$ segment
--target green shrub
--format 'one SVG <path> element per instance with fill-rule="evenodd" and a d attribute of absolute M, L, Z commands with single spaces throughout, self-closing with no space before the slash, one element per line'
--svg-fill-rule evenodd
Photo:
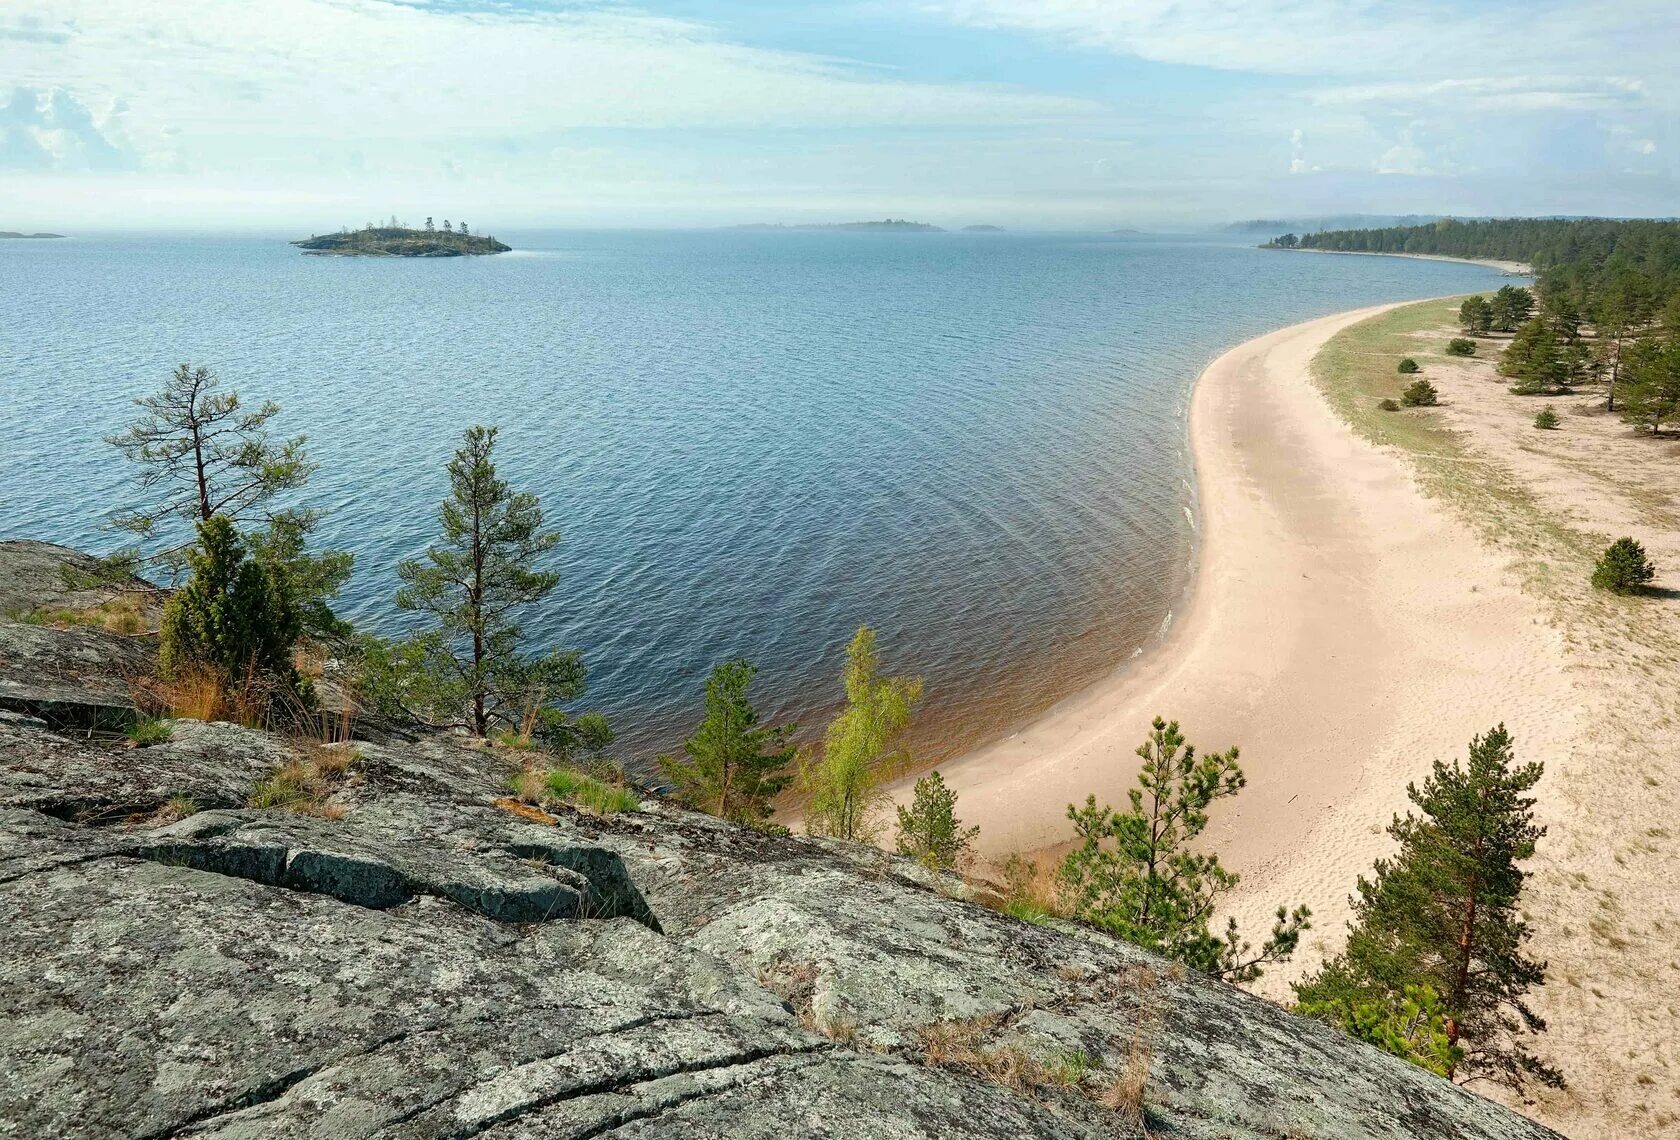
<path fill-rule="evenodd" d="M 1633 594 L 1655 577 L 1655 568 L 1649 561 L 1641 544 L 1629 537 L 1621 537 L 1609 546 L 1598 561 L 1591 577 L 1591 585 L 1621 595 Z"/>
<path fill-rule="evenodd" d="M 128 731 L 128 738 L 137 747 L 145 747 L 169 741 L 172 737 L 172 728 L 166 719 L 146 718 L 133 725 Z"/>
<path fill-rule="evenodd" d="M 1447 355 L 1459 357 L 1470 357 L 1475 355 L 1476 347 L 1472 340 L 1465 338 L 1452 338 L 1448 343 L 1445 350 Z"/>
<path fill-rule="evenodd" d="M 1425 380 L 1419 379 L 1408 386 L 1402 394 L 1401 404 L 1410 407 L 1436 406 L 1438 400 L 1438 392 L 1432 384 Z"/>
<path fill-rule="evenodd" d="M 164 610 L 160 633 L 160 667 L 167 678 L 209 668 L 229 682 L 253 673 L 278 679 L 295 690 L 299 683 L 289 655 L 299 633 L 296 618 L 268 572 L 248 556 L 232 522 L 220 514 L 198 524 L 199 542 L 188 555 L 191 575 L 186 585 L 171 597 Z"/>
<path fill-rule="evenodd" d="M 1554 410 L 1550 408 L 1544 408 L 1536 416 L 1534 422 L 1536 428 L 1544 430 L 1553 430 L 1559 426 L 1559 418 Z"/>
<path fill-rule="evenodd" d="M 1378 402 L 1379 409 L 1385 411 L 1396 411 L 1400 410 L 1400 404 L 1391 398 L 1386 398 Z"/>
<path fill-rule="evenodd" d="M 1415 359 L 1408 357 L 1404 357 L 1398 363 L 1397 370 L 1400 374 L 1404 374 L 1408 375 L 1420 372 L 1420 367 Z"/>

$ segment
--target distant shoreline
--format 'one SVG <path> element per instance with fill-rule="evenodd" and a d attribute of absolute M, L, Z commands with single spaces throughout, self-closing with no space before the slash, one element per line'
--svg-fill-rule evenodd
<path fill-rule="evenodd" d="M 1448 255 L 1377 251 L 1343 250 L 1329 250 L 1301 247 L 1286 248 L 1278 247 L 1261 247 L 1278 252 L 1345 255 L 1352 256 L 1395 257 L 1452 262 L 1482 265 L 1500 270 L 1509 276 L 1534 277 L 1533 266 L 1521 262 L 1497 259 L 1457 257 Z"/>

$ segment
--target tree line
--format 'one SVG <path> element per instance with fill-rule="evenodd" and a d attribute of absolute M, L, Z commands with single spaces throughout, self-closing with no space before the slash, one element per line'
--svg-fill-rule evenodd
<path fill-rule="evenodd" d="M 144 554 L 134 547 L 106 561 L 108 571 L 155 568 L 184 581 L 165 603 L 158 666 L 166 679 L 204 678 L 241 691 L 241 708 L 262 707 L 270 721 L 310 717 L 316 696 L 294 662 L 300 645 L 328 644 L 351 661 L 354 696 L 369 711 L 429 729 L 458 731 L 543 755 L 544 770 L 526 761 L 509 782 L 541 803 L 587 791 L 614 738 L 605 716 L 572 708 L 587 688 L 580 650 L 528 651 L 520 617 L 558 588 L 559 575 L 543 566 L 559 542 L 535 494 L 515 489 L 497 473 L 497 428 L 471 426 L 446 464 L 434 538 L 421 557 L 400 562 L 393 607 L 416 623 L 412 632 L 392 639 L 353 629 L 331 610 L 354 565 L 348 552 L 307 549 L 321 515 L 280 504 L 303 488 L 315 468 L 302 437 L 272 438 L 273 403 L 250 408 L 206 369 L 181 365 L 158 394 L 138 400 L 142 415 L 109 442 L 137 465 L 143 507 L 114 521 L 145 538 L 157 538 L 168 519 L 191 523 L 195 538 Z M 1409 789 L 1416 811 L 1390 825 L 1400 851 L 1360 881 L 1346 950 L 1296 987 L 1298 1009 L 1447 1077 L 1523 1086 L 1561 1081 L 1524 1043 L 1545 1027 L 1524 1002 L 1546 968 L 1523 954 L 1529 932 L 1516 907 L 1539 830 L 1527 792 L 1540 777 L 1540 765 L 1516 766 L 1502 726 L 1471 742 L 1469 763 L 1437 764 L 1422 789 Z M 846 647 L 842 704 L 815 747 L 795 744 L 796 725 L 764 723 L 750 695 L 758 670 L 744 658 L 723 661 L 705 679 L 702 718 L 678 750 L 655 763 L 677 802 L 754 829 L 787 832 L 773 820 L 784 792 L 795 789 L 807 833 L 857 842 L 881 841 L 889 815 L 896 816 L 893 847 L 938 874 L 968 871 L 978 830 L 959 819 L 957 796 L 937 770 L 915 782 L 909 801 L 888 814 L 887 783 L 910 764 L 900 742 L 924 693 L 922 679 L 886 673 L 873 629 L 863 626 Z M 1237 748 L 1200 754 L 1175 724 L 1156 719 L 1137 753 L 1141 768 L 1126 805 L 1068 805 L 1074 847 L 1053 868 L 1050 889 L 1055 910 L 1217 978 L 1244 984 L 1293 955 L 1312 920 L 1307 906 L 1283 907 L 1257 945 L 1215 915 L 1240 878 L 1200 841 L 1215 802 L 1235 796 L 1246 783 Z M 636 797 L 570 800 L 613 811 Z"/>
<path fill-rule="evenodd" d="M 1515 334 L 1500 360 L 1500 373 L 1512 380 L 1512 392 L 1525 395 L 1558 394 L 1583 384 L 1603 384 L 1606 409 L 1653 433 L 1680 430 L 1680 220 L 1512 219 L 1466 221 L 1446 219 L 1427 225 L 1283 235 L 1267 243 L 1270 247 L 1508 259 L 1529 262 L 1538 274 L 1535 292 L 1505 285 L 1491 298 L 1475 297 L 1464 302 L 1459 323 L 1473 337 L 1498 332 Z"/>

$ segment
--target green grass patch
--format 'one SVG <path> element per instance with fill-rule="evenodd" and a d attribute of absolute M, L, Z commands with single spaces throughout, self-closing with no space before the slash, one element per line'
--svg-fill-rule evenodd
<path fill-rule="evenodd" d="M 156 718 L 146 718 L 131 726 L 127 733 L 128 739 L 137 747 L 146 747 L 167 742 L 172 739 L 172 727 L 168 720 Z"/>
<path fill-rule="evenodd" d="M 639 810 L 640 798 L 627 787 L 606 782 L 574 769 L 555 768 L 546 773 L 545 790 L 549 796 L 600 815 Z"/>
<path fill-rule="evenodd" d="M 600 816 L 640 810 L 641 797 L 621 780 L 606 780 L 572 767 L 556 767 L 549 769 L 525 769 L 514 774 L 509 782 L 517 798 L 525 802 L 550 807 L 557 804 L 566 804 Z"/>

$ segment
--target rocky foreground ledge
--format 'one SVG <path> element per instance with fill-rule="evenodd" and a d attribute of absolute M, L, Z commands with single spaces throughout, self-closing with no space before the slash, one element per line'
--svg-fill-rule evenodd
<path fill-rule="evenodd" d="M 306 745 L 240 726 L 177 721 L 170 741 L 133 749 L 86 726 L 112 723 L 124 686 L 99 666 L 149 651 L 145 637 L 0 619 L 0 911 L 0 1137 L 269 1138 L 944 1137 L 1552 1137 L 1547 1129 L 1317 1024 L 1090 930 L 1026 925 L 963 899 L 964 887 L 865 847 L 760 834 L 648 801 L 642 811 L 606 817 L 537 811 L 504 799 L 511 761 L 453 739 L 359 741 L 329 817 L 247 808 L 253 786 Z M 15 616 L 20 590 L 62 605 L 48 567 L 73 551 L 0 542 L 0 597 Z"/>

